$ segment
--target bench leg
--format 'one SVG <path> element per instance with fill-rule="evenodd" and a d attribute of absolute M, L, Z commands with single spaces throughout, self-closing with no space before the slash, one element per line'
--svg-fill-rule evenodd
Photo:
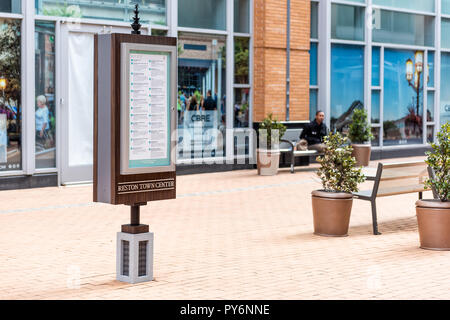
<path fill-rule="evenodd" d="M 378 231 L 377 216 L 376 205 L 376 201 L 375 199 L 371 201 L 372 212 L 373 228 L 373 234 L 376 235 L 381 235 L 380 231 L 379 233 Z"/>
<path fill-rule="evenodd" d="M 423 198 L 423 193 L 421 192 L 419 192 L 419 200 L 422 200 Z"/>
<path fill-rule="evenodd" d="M 291 155 L 291 172 L 293 175 L 294 171 L 295 159 L 294 152 L 292 152 Z"/>

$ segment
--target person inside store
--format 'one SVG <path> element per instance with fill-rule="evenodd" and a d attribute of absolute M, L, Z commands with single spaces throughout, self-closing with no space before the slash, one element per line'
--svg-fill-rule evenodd
<path fill-rule="evenodd" d="M 315 150 L 322 154 L 325 150 L 324 138 L 328 133 L 327 125 L 323 122 L 325 117 L 324 112 L 320 110 L 316 112 L 315 119 L 308 124 L 303 130 L 301 134 L 299 143 L 297 145 L 297 150 Z"/>
<path fill-rule="evenodd" d="M 203 110 L 210 111 L 218 109 L 216 103 L 212 97 L 212 93 L 211 90 L 208 90 L 207 93 L 207 97 L 205 101 L 204 99 Z"/>
<path fill-rule="evenodd" d="M 42 143 L 40 144 L 45 144 L 46 137 L 48 136 L 49 124 L 49 110 L 46 104 L 47 100 L 45 96 L 41 95 L 37 97 L 37 105 L 38 107 L 35 113 L 35 117 L 36 141 Z"/>

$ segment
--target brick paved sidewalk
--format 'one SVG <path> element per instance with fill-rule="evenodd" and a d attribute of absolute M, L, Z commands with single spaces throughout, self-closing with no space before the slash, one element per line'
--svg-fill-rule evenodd
<path fill-rule="evenodd" d="M 438 299 L 450 299 L 450 252 L 434 252 L 420 249 L 414 205 L 417 195 L 405 195 L 378 199 L 378 208 L 381 236 L 372 236 L 370 203 L 362 201 L 354 201 L 349 233 L 347 238 L 324 238 L 313 235 L 310 191 L 321 187 L 311 167 L 298 169 L 295 175 L 283 168 L 275 177 L 261 177 L 253 170 L 183 176 L 178 177 L 178 199 L 149 204 L 141 210 L 143 223 L 148 223 L 155 234 L 155 281 L 136 285 L 115 282 L 115 236 L 121 225 L 129 222 L 129 209 L 124 206 L 112 206 L 92 203 L 92 186 L 50 188 L 0 192 L 0 290 L 0 299 Z M 432 197 L 427 191 L 424 197 Z"/>

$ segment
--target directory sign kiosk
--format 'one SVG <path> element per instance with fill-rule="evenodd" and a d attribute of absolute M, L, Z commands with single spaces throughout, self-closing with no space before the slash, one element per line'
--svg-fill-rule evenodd
<path fill-rule="evenodd" d="M 94 95 L 94 201 L 116 205 L 123 204 L 131 206 L 131 224 L 122 226 L 122 232 L 118 234 L 118 266 L 118 280 L 137 282 L 151 280 L 153 276 L 136 263 L 136 269 L 132 261 L 143 261 L 152 254 L 153 235 L 148 232 L 148 225 L 140 224 L 140 207 L 150 201 L 172 199 L 176 198 L 175 153 L 175 140 L 177 90 L 177 38 L 150 36 L 131 34 L 100 34 L 95 36 Z"/>

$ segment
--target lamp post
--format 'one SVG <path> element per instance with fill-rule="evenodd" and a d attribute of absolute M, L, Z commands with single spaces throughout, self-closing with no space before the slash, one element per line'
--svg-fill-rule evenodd
<path fill-rule="evenodd" d="M 5 90 L 7 82 L 5 77 L 1 76 L 0 79 L 0 88 L 2 89 L 3 99 L 4 101 L 5 94 Z"/>
<path fill-rule="evenodd" d="M 424 55 L 423 51 L 416 51 L 414 59 L 415 59 L 415 63 L 410 59 L 407 60 L 406 65 L 406 78 L 410 86 L 412 87 L 416 94 L 416 117 L 419 113 L 420 96 L 421 86 L 421 78 L 424 68 L 423 69 L 424 59 Z M 429 75 L 427 78 L 427 84 L 429 81 Z M 429 66 L 427 64 L 427 70 L 429 70 Z"/>

